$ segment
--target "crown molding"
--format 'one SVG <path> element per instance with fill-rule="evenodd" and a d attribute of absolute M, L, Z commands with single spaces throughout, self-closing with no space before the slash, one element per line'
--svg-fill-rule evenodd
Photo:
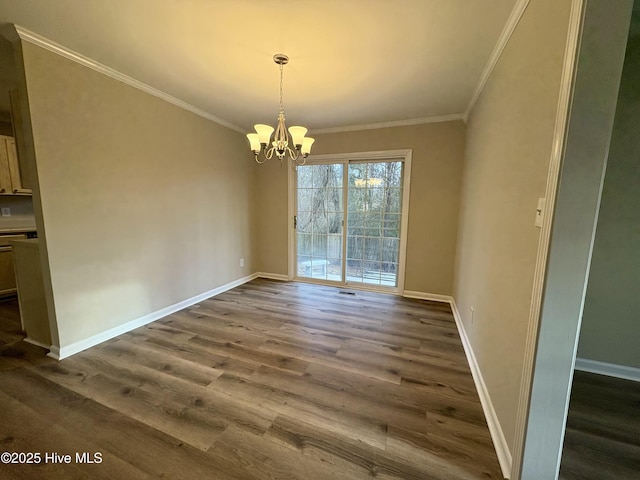
<path fill-rule="evenodd" d="M 9 40 L 14 41 L 21 39 L 117 80 L 128 85 L 164 100 L 183 109 L 240 133 L 245 133 L 245 129 L 226 121 L 169 94 L 72 50 L 49 39 L 18 25 L 8 25 L 2 30 L 2 35 Z M 403 120 L 316 129 L 312 129 L 310 133 L 316 134 L 335 133 L 364 130 L 398 127 L 461 120 L 466 123 L 469 115 L 486 84 L 502 53 L 528 5 L 531 0 L 517 0 L 517 1 L 477 84 L 466 112 L 437 116 L 432 116 Z"/>
<path fill-rule="evenodd" d="M 92 59 L 74 51 L 51 40 L 17 25 L 12 26 L 18 36 L 12 35 L 7 28 L 3 35 L 8 38 L 19 38 L 81 65 L 126 84 L 204 118 L 223 126 L 244 134 L 244 130 L 240 127 L 215 116 L 203 110 L 173 96 Z"/>
<path fill-rule="evenodd" d="M 313 129 L 309 132 L 315 134 L 335 133 L 353 131 L 406 126 L 433 123 L 438 123 L 459 120 L 466 121 L 464 112 L 446 115 L 425 117 L 403 120 L 366 124 L 338 127 L 334 127 L 319 129 Z"/>
<path fill-rule="evenodd" d="M 485 67 L 477 84 L 467 109 L 464 115 L 464 120 L 466 122 L 475 104 L 483 90 L 489 78 L 504 50 L 509 40 L 514 32 L 530 1 L 531 0 L 517 0 L 515 5 Z"/>

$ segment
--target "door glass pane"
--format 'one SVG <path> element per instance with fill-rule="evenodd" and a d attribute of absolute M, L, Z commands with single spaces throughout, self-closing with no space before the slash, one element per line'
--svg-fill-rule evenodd
<path fill-rule="evenodd" d="M 348 168 L 348 183 L 347 252 L 347 281 L 390 286 L 397 286 L 397 280 L 399 256 L 399 238 L 402 191 L 402 162 L 372 162 L 365 163 L 350 164 Z"/>
<path fill-rule="evenodd" d="M 301 277 L 341 281 L 342 277 L 343 206 L 342 187 L 343 164 L 331 164 L 329 165 L 306 165 L 297 167 L 297 207 L 296 211 L 297 221 L 296 231 L 297 239 L 297 276 Z"/>
<path fill-rule="evenodd" d="M 312 236 L 308 234 L 303 234 L 299 233 L 297 236 L 297 251 L 298 255 L 311 255 L 312 251 Z"/>

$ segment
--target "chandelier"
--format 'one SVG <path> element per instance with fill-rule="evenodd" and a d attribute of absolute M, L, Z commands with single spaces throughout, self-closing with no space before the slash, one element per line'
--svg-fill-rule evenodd
<path fill-rule="evenodd" d="M 307 132 L 307 128 L 300 126 L 295 126 L 289 127 L 288 132 L 285 124 L 285 120 L 283 104 L 283 66 L 287 64 L 289 60 L 287 55 L 281 54 L 276 54 L 273 58 L 275 63 L 280 66 L 280 101 L 279 110 L 274 139 L 271 143 L 271 135 L 275 129 L 269 125 L 259 124 L 254 125 L 256 132 L 247 134 L 251 149 L 255 156 L 255 160 L 259 163 L 263 163 L 267 160 L 272 158 L 274 154 L 278 157 L 281 163 L 287 155 L 297 164 L 301 165 L 305 163 L 306 159 L 310 152 L 315 139 L 305 136 Z M 262 161 L 260 158 L 261 151 L 263 155 Z"/>

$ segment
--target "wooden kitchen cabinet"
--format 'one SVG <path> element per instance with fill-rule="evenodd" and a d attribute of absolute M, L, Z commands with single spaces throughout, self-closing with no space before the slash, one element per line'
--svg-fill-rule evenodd
<path fill-rule="evenodd" d="M 26 235 L 22 234 L 17 234 L 13 235 L 0 235 L 0 296 L 13 295 L 16 293 L 16 279 L 14 265 L 14 258 L 11 245 L 11 241 L 15 240 L 26 239 Z"/>
<path fill-rule="evenodd" d="M 23 115 L 23 103 L 18 89 L 9 90 L 11 120 L 17 153 L 17 162 L 19 167 L 21 187 L 29 192 L 33 188 L 34 182 L 34 173 L 29 166 L 28 158 L 28 150 L 25 138 L 25 129 L 26 127 Z"/>
<path fill-rule="evenodd" d="M 16 273 L 18 297 L 22 326 L 28 336 L 24 341 L 46 348 L 51 348 L 51 333 L 48 316 L 43 276 L 41 266 L 38 239 L 23 239 L 10 241 L 13 250 Z"/>
<path fill-rule="evenodd" d="M 8 136 L 0 135 L 0 194 L 19 194 L 30 195 L 33 190 L 23 187 L 21 176 L 21 172 L 17 154 L 15 138 Z"/>
<path fill-rule="evenodd" d="M 16 293 L 16 282 L 13 257 L 12 249 L 9 245 L 5 247 L 0 247 L 0 296 L 12 295 Z"/>

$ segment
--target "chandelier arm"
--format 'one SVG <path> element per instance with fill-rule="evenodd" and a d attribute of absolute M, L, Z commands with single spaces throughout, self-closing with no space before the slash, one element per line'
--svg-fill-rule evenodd
<path fill-rule="evenodd" d="M 296 165 L 304 165 L 306 162 L 306 155 L 302 155 L 297 149 L 293 150 L 289 148 L 289 153 L 292 160 L 294 161 Z"/>
<path fill-rule="evenodd" d="M 265 160 L 268 160 L 272 158 L 275 150 L 275 147 L 272 147 L 267 150 L 264 152 Z"/>
<path fill-rule="evenodd" d="M 267 161 L 267 160 L 266 156 L 262 161 L 259 159 L 259 155 L 257 153 L 255 156 L 255 159 L 258 164 L 262 164 Z"/>
<path fill-rule="evenodd" d="M 287 147 L 288 152 L 291 159 L 295 161 L 297 161 L 299 155 L 297 151 L 298 150 L 294 150 L 289 147 Z"/>

